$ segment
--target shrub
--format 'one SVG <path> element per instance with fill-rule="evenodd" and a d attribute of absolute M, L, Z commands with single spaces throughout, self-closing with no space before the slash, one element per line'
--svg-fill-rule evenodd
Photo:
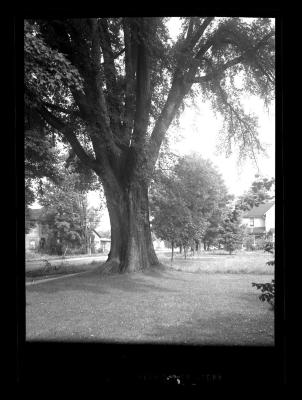
<path fill-rule="evenodd" d="M 261 238 L 256 238 L 255 243 L 256 241 L 256 250 L 265 250 L 265 245 L 266 247 L 267 242 L 265 238 L 259 237 Z"/>
<path fill-rule="evenodd" d="M 262 301 L 267 301 L 272 307 L 274 310 L 275 302 L 275 281 L 273 280 L 269 283 L 252 283 L 252 286 L 254 286 L 259 290 L 261 290 L 262 294 L 258 298 Z M 274 243 L 270 242 L 271 241 L 266 241 L 264 245 L 264 251 L 269 252 L 273 254 L 274 252 Z M 271 260 L 265 263 L 268 265 L 273 265 L 275 264 L 275 260 Z"/>
<path fill-rule="evenodd" d="M 275 281 L 273 280 L 272 279 L 271 283 L 266 283 L 262 284 L 258 283 L 252 283 L 252 286 L 255 286 L 259 291 L 260 289 L 262 293 L 259 297 L 259 299 L 262 301 L 267 301 L 274 309 L 275 290 Z"/>
<path fill-rule="evenodd" d="M 252 236 L 249 236 L 245 238 L 244 243 L 244 247 L 245 247 L 247 251 L 251 251 L 255 250 L 254 240 Z"/>

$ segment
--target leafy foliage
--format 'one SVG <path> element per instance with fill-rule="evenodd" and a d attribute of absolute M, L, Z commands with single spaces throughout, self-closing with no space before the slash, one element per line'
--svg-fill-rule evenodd
<path fill-rule="evenodd" d="M 49 124 L 56 126 L 67 124 L 75 131 L 81 123 L 96 152 L 96 141 L 102 142 L 107 151 L 117 154 L 128 145 L 139 145 L 140 152 L 153 153 L 155 142 L 161 144 L 168 127 L 177 117 L 185 105 L 188 98 L 202 96 L 211 100 L 215 110 L 225 117 L 224 137 L 229 146 L 232 142 L 238 144 L 243 155 L 261 147 L 257 135 L 256 117 L 245 113 L 239 101 L 242 91 L 259 96 L 267 102 L 272 98 L 274 86 L 274 26 L 269 18 L 258 18 L 250 20 L 239 18 L 182 18 L 182 26 L 176 41 L 170 40 L 166 18 L 125 18 L 65 19 L 58 20 L 44 19 L 25 21 L 25 74 L 26 104 L 37 108 Z M 140 91 L 137 85 L 145 85 L 144 111 L 146 120 L 144 125 L 148 134 L 140 128 L 141 141 L 133 140 L 137 133 L 134 128 L 138 122 L 136 108 L 141 103 L 134 101 Z M 159 134 L 157 121 L 165 117 L 165 132 Z M 136 63 L 141 54 L 145 51 L 145 66 Z M 234 84 L 239 73 L 242 77 L 243 87 Z M 169 104 L 176 103 L 166 116 Z M 92 137 L 97 129 L 99 138 Z M 139 78 L 141 70 L 145 77 Z M 48 114 L 51 110 L 55 119 Z M 154 163 L 157 157 L 151 157 Z M 58 124 L 58 119 L 65 124 Z M 72 115 L 77 118 L 68 118 Z"/>
<path fill-rule="evenodd" d="M 204 160 L 196 154 L 192 154 L 190 157 L 180 158 L 173 168 L 169 173 L 158 170 L 155 179 L 154 184 L 151 188 L 151 212 L 154 217 L 152 222 L 152 226 L 157 236 L 164 240 L 168 240 L 176 245 L 181 245 L 185 247 L 193 246 L 206 237 L 209 241 L 211 236 L 216 237 L 223 213 L 223 209 L 231 198 L 228 194 L 221 176 L 208 160 Z"/>
<path fill-rule="evenodd" d="M 220 230 L 219 237 L 219 241 L 230 254 L 232 253 L 242 245 L 244 237 L 244 230 L 240 224 L 240 219 L 238 219 L 236 214 L 234 210 L 229 212 L 229 213 L 223 222 Z"/>
<path fill-rule="evenodd" d="M 85 252 L 89 246 L 93 235 L 93 231 L 99 222 L 100 216 L 99 210 L 92 208 L 88 208 L 86 192 L 78 188 L 80 179 L 80 175 L 75 173 L 65 172 L 64 179 L 59 186 L 50 182 L 44 183 L 42 193 L 39 197 L 39 201 L 43 207 L 43 213 L 42 220 L 48 227 L 48 248 L 50 252 L 61 252 L 68 247 L 73 248 L 82 247 Z"/>
<path fill-rule="evenodd" d="M 275 304 L 275 281 L 274 279 L 269 283 L 252 283 L 252 286 L 254 286 L 259 290 L 262 292 L 259 298 L 262 302 L 267 301 L 271 306 L 274 310 Z M 264 250 L 269 253 L 274 254 L 274 245 L 271 241 L 267 241 Z M 269 261 L 265 264 L 270 265 L 275 265 L 275 259 Z"/>
<path fill-rule="evenodd" d="M 77 70 L 63 54 L 56 50 L 52 49 L 46 45 L 41 35 L 37 24 L 31 24 L 25 19 L 24 26 L 24 73 L 25 95 L 25 102 L 27 105 L 35 108 L 38 104 L 51 98 L 56 92 L 61 94 L 62 98 L 68 95 L 65 87 L 72 87 L 82 91 L 82 80 Z"/>
<path fill-rule="evenodd" d="M 259 175 L 255 175 L 256 179 L 252 184 L 249 190 L 237 200 L 236 205 L 236 210 L 239 212 L 248 210 L 265 202 L 273 199 L 274 197 L 273 191 L 275 183 L 275 178 L 270 178 L 263 177 Z"/>
<path fill-rule="evenodd" d="M 259 291 L 260 289 L 262 293 L 259 297 L 259 298 L 262 302 L 267 301 L 274 309 L 275 290 L 275 281 L 273 280 L 272 279 L 271 283 L 263 283 L 265 284 L 257 283 L 252 283 L 252 286 L 255 286 Z"/>

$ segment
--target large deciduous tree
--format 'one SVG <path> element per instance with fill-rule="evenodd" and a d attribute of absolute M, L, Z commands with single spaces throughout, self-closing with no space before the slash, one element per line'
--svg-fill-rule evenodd
<path fill-rule="evenodd" d="M 165 18 L 141 18 L 96 18 L 28 20 L 25 26 L 25 90 L 27 106 L 41 116 L 47 125 L 55 129 L 65 142 L 69 143 L 77 157 L 97 174 L 104 188 L 111 225 L 111 248 L 105 268 L 122 272 L 148 268 L 159 263 L 152 244 L 149 219 L 148 187 L 162 143 L 171 124 L 189 97 L 198 93 L 211 100 L 214 108 L 225 116 L 225 138 L 228 145 L 236 141 L 243 156 L 253 156 L 255 149 L 261 148 L 257 135 L 255 116 L 246 114 L 239 103 L 240 93 L 245 89 L 268 101 L 273 94 L 274 84 L 274 28 L 271 20 L 258 18 L 249 21 L 239 18 L 188 17 L 182 18 L 182 28 L 175 43 L 170 41 Z M 235 78 L 242 75 L 242 86 L 238 86 Z"/>
<path fill-rule="evenodd" d="M 194 249 L 199 250 L 201 242 L 205 242 L 208 245 L 212 244 L 211 240 L 213 236 L 214 227 L 218 231 L 223 219 L 223 215 L 227 212 L 227 205 L 233 196 L 229 195 L 226 187 L 220 174 L 210 161 L 202 159 L 199 155 L 194 153 L 182 158 L 180 158 L 173 168 L 167 173 L 160 170 L 156 173 L 153 185 L 151 187 L 151 213 L 154 218 L 152 221 L 152 226 L 157 236 L 164 240 L 170 241 L 172 245 L 181 245 L 185 251 L 189 245 Z"/>

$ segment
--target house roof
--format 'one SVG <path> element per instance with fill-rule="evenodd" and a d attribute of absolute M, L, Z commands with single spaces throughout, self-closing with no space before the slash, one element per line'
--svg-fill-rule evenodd
<path fill-rule="evenodd" d="M 269 203 L 262 204 L 253 208 L 243 215 L 243 218 L 260 217 L 261 217 L 266 214 L 266 212 L 276 203 L 272 202 L 267 202 Z"/>
<path fill-rule="evenodd" d="M 108 238 L 101 237 L 99 233 L 94 229 L 92 229 L 95 234 L 97 235 L 101 242 L 102 241 L 112 241 L 110 240 L 112 239 Z"/>

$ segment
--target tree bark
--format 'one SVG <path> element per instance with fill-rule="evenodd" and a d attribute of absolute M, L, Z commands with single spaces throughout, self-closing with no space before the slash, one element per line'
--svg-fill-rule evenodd
<path fill-rule="evenodd" d="M 121 185 L 112 185 L 108 182 L 103 184 L 106 196 L 111 226 L 111 247 L 107 261 L 102 268 L 105 272 L 129 272 L 146 270 L 152 267 L 158 267 L 160 264 L 154 249 L 151 234 L 149 218 L 149 212 L 148 189 L 146 184 L 141 181 L 133 181 L 129 186 L 125 187 Z"/>

